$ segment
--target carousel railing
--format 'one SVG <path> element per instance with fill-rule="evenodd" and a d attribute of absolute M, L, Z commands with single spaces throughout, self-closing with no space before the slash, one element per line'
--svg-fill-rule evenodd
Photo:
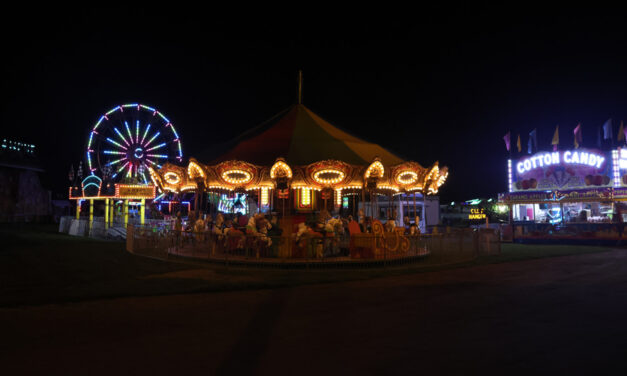
<path fill-rule="evenodd" d="M 349 235 L 345 233 L 290 235 L 246 234 L 244 230 L 234 229 L 225 234 L 209 231 L 173 230 L 167 227 L 130 225 L 127 230 L 127 250 L 134 253 L 161 258 L 192 258 L 231 264 L 254 262 L 263 265 L 277 265 L 286 264 L 310 266 L 321 264 L 359 264 L 368 263 L 399 264 L 426 259 L 428 264 L 440 264 L 467 261 L 480 255 L 500 253 L 499 232 L 467 229 L 434 234 L 407 235 L 399 232 L 382 234 L 366 233 Z"/>

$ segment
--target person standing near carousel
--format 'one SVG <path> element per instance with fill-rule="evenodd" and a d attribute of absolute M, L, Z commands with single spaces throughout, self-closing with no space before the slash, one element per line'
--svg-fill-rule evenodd
<path fill-rule="evenodd" d="M 180 245 L 182 229 L 183 229 L 181 212 L 179 210 L 176 215 L 176 217 L 174 225 L 175 245 L 177 249 Z"/>

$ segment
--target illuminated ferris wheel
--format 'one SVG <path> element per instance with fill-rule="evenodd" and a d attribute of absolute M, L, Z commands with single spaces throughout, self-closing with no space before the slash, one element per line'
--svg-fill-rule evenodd
<path fill-rule="evenodd" d="M 140 104 L 126 104 L 115 107 L 101 116 L 93 128 L 88 138 L 86 154 L 89 171 L 93 174 L 98 170 L 110 176 L 112 180 L 117 181 L 124 178 L 135 178 L 144 183 L 149 183 L 147 167 L 159 168 L 164 162 L 182 162 L 182 148 L 179 136 L 169 119 L 157 110 L 151 107 Z"/>

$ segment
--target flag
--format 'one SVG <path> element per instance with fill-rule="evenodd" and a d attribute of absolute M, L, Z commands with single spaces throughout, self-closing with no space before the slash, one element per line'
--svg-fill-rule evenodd
<path fill-rule="evenodd" d="M 519 153 L 522 151 L 521 141 L 520 134 L 518 134 L 517 141 L 517 149 Z"/>
<path fill-rule="evenodd" d="M 528 150 L 528 154 L 532 154 L 534 147 L 536 151 L 537 149 L 537 138 L 536 129 L 535 129 L 529 133 Z"/>
<path fill-rule="evenodd" d="M 579 147 L 582 142 L 582 133 L 581 124 L 579 123 L 574 130 L 574 145 L 576 149 L 579 148 Z"/>
<path fill-rule="evenodd" d="M 609 119 L 603 124 L 603 140 L 612 139 L 612 121 L 613 120 Z"/>
<path fill-rule="evenodd" d="M 600 150 L 601 146 L 601 126 L 598 126 L 597 129 L 597 146 Z"/>
<path fill-rule="evenodd" d="M 553 136 L 551 144 L 553 145 L 553 150 L 556 151 L 558 147 L 559 143 L 559 125 L 557 125 Z"/>
<path fill-rule="evenodd" d="M 510 150 L 511 143 L 510 145 L 511 138 L 510 140 L 511 135 L 511 131 L 503 136 L 507 151 L 511 151 Z"/>
<path fill-rule="evenodd" d="M 625 138 L 623 122 L 621 121 L 618 134 L 617 137 L 617 141 L 621 141 L 626 139 Z"/>

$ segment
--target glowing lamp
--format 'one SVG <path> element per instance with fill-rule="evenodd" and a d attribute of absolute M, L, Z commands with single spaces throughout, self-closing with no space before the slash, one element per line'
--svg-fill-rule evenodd
<path fill-rule="evenodd" d="M 190 178 L 194 179 L 198 177 L 204 178 L 205 174 L 202 168 L 196 163 L 192 161 L 191 161 L 188 166 L 188 174 Z"/>
<path fill-rule="evenodd" d="M 164 174 L 164 178 L 167 183 L 170 184 L 174 185 L 180 183 L 181 179 L 180 179 L 179 175 L 173 172 L 167 172 Z M 152 174 L 152 168 L 151 171 L 151 176 Z"/>
<path fill-rule="evenodd" d="M 241 170 L 229 170 L 222 173 L 222 178 L 228 183 L 234 185 L 240 185 L 248 183 L 252 180 L 252 174 L 247 171 Z"/>
<path fill-rule="evenodd" d="M 278 160 L 272 167 L 270 171 L 270 175 L 271 179 L 275 179 L 277 178 L 284 177 L 290 179 L 292 178 L 292 171 L 290 167 L 284 162 L 280 160 Z"/>
<path fill-rule="evenodd" d="M 318 184 L 325 185 L 333 185 L 339 183 L 344 179 L 345 175 L 342 171 L 334 169 L 326 169 L 318 171 L 313 174 L 313 178 Z"/>
<path fill-rule="evenodd" d="M 404 171 L 399 174 L 396 178 L 397 183 L 401 184 L 402 185 L 407 185 L 414 184 L 418 179 L 418 175 L 416 172 L 412 171 Z"/>
<path fill-rule="evenodd" d="M 379 161 L 377 160 L 370 164 L 370 165 L 366 171 L 365 176 L 366 179 L 373 178 L 379 178 L 383 177 L 384 173 L 385 170 L 383 164 Z"/>

